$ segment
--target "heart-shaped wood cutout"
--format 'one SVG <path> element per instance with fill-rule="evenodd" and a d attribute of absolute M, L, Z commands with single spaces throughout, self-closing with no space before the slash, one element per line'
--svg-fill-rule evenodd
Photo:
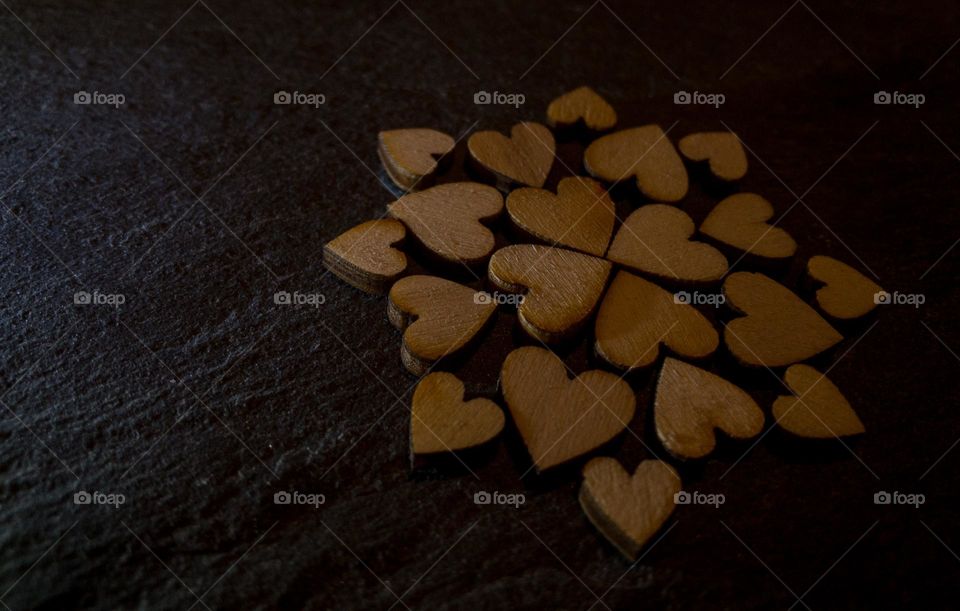
<path fill-rule="evenodd" d="M 817 302 L 822 310 L 832 317 L 846 320 L 860 317 L 872 311 L 877 305 L 877 294 L 883 291 L 879 285 L 852 267 L 835 259 L 825 256 L 814 256 L 808 261 L 807 272 L 810 277 L 825 284 L 816 294 Z"/>
<path fill-rule="evenodd" d="M 738 137 L 733 132 L 704 132 L 688 135 L 679 141 L 678 148 L 683 156 L 694 162 L 709 161 L 709 166 L 712 174 L 723 181 L 733 181 L 738 180 L 746 174 L 748 166 L 746 154 Z"/>
<path fill-rule="evenodd" d="M 503 412 L 496 403 L 483 397 L 464 402 L 464 385 L 455 375 L 444 372 L 436 372 L 428 375 L 420 381 L 413 395 L 411 415 L 411 450 L 414 455 L 429 454 L 460 450 L 480 445 L 496 437 L 503 428 L 505 420 Z"/>
<path fill-rule="evenodd" d="M 391 247 L 405 238 L 405 228 L 399 221 L 388 219 L 382 219 L 363 223 L 348 230 L 326 244 L 323 251 L 323 265 L 332 273 L 353 286 L 367 292 L 377 294 L 385 293 L 395 279 L 401 275 L 408 265 L 404 253 Z"/>
<path fill-rule="evenodd" d="M 865 427 L 849 403 L 837 387 L 825 376 L 810 366 L 799 364 L 788 368 L 785 375 L 785 382 L 797 396 L 780 396 L 774 402 L 772 412 L 779 426 L 799 436 L 819 439 L 855 435 L 865 432 Z"/>
<path fill-rule="evenodd" d="M 688 175 L 681 159 L 673 145 L 658 125 L 640 127 L 622 130 L 595 140 L 584 153 L 584 165 L 591 175 L 612 182 L 618 182 L 634 176 L 641 193 L 654 200 L 669 202 L 679 201 L 686 195 L 688 188 Z"/>
<path fill-rule="evenodd" d="M 765 223 L 774 215 L 774 209 L 768 201 L 758 195 L 750 193 L 739 193 L 728 197 L 717 204 L 701 225 L 700 231 L 711 238 L 745 252 L 762 257 L 773 258 L 785 258 L 793 256 L 796 250 L 796 242 L 785 230 Z"/>
<path fill-rule="evenodd" d="M 421 185 L 427 186 L 438 168 L 438 159 L 450 153 L 455 148 L 455 141 L 451 136 L 433 129 L 411 128 L 385 131 L 380 132 L 379 139 L 378 154 L 388 174 L 395 183 L 404 190 L 412 190 Z"/>
<path fill-rule="evenodd" d="M 634 561 L 644 545 L 661 527 L 675 508 L 675 495 L 681 491 L 681 481 L 675 470 L 668 464 L 657 460 L 646 460 L 640 463 L 632 477 L 614 458 L 602 457 L 591 460 L 583 470 L 584 480 L 579 493 L 580 503 L 586 515 L 599 531 L 629 560 Z"/>
<path fill-rule="evenodd" d="M 812 308 L 787 288 L 760 273 L 738 272 L 729 276 L 722 285 L 727 305 L 746 316 L 729 321 L 725 327 L 724 338 L 729 350 L 738 361 L 746 365 L 773 367 L 785 366 L 807 359 L 837 344 L 843 337 Z"/>
<path fill-rule="evenodd" d="M 537 245 L 514 245 L 499 250 L 491 257 L 488 268 L 488 277 L 493 284 L 507 292 L 520 293 L 526 290 L 522 303 L 518 306 L 518 318 L 526 331 L 546 343 L 559 341 L 577 331 L 593 311 L 602 294 L 612 265 L 605 260 L 564 249 Z"/>
<path fill-rule="evenodd" d="M 718 334 L 709 321 L 695 308 L 677 299 L 675 295 L 646 280 L 621 270 L 616 275 L 601 304 L 595 324 L 595 351 L 602 358 L 618 368 L 629 369 L 649 366 L 657 359 L 661 342 L 676 354 L 691 358 L 702 358 L 714 353 L 719 343 Z"/>
<path fill-rule="evenodd" d="M 551 102 L 547 110 L 548 123 L 551 127 L 571 125 L 581 119 L 587 127 L 594 130 L 600 131 L 612 128 L 617 122 L 616 112 L 610 104 L 590 87 L 583 86 L 562 95 Z"/>
<path fill-rule="evenodd" d="M 498 188 L 505 191 L 514 183 L 535 187 L 542 187 L 553 164 L 555 153 L 555 141 L 553 135 L 547 127 L 534 122 L 526 122 L 513 125 L 510 138 L 496 131 L 483 131 L 472 134 L 468 141 L 468 150 L 473 160 L 496 177 Z"/>
<path fill-rule="evenodd" d="M 587 453 L 607 442 L 627 427 L 635 412 L 636 400 L 631 387 L 616 375 L 598 370 L 585 371 L 571 381 L 563 362 L 550 351 L 536 347 L 523 347 L 510 352 L 502 366 L 500 381 L 502 392 L 513 419 L 538 472 L 560 464 Z"/>
<path fill-rule="evenodd" d="M 735 439 L 745 439 L 753 437 L 761 432 L 764 422 L 764 413 L 750 395 L 732 383 L 712 373 L 675 359 L 666 358 L 659 376 L 654 407 L 657 434 L 664 447 L 673 455 L 684 458 L 700 458 L 712 452 L 716 442 L 714 429 L 718 429 Z"/>
<path fill-rule="evenodd" d="M 695 231 L 695 225 L 686 213 L 673 206 L 661 204 L 654 204 L 641 207 L 632 213 L 624 222 L 610 248 L 606 258 L 638 271 L 648 273 L 668 280 L 701 283 L 718 282 L 728 270 L 727 258 L 715 248 L 707 244 L 688 240 Z"/>
<path fill-rule="evenodd" d="M 553 245 L 562 245 L 597 256 L 603 256 L 612 234 L 615 220 L 615 205 L 602 186 L 594 180 L 582 177 L 568 177 L 560 181 L 556 195 L 547 190 L 532 188 L 521 188 L 513 191 L 507 196 L 506 207 L 511 220 L 524 232 Z"/>
<path fill-rule="evenodd" d="M 416 375 L 421 375 L 437 361 L 458 351 L 468 344 L 489 320 L 497 305 L 484 299 L 478 299 L 478 293 L 469 287 L 444 279 L 425 275 L 417 275 L 404 278 L 396 282 L 390 290 L 388 306 L 388 318 L 397 328 L 404 330 L 401 357 L 406 368 Z"/>
<path fill-rule="evenodd" d="M 476 264 L 486 260 L 495 247 L 494 235 L 482 222 L 496 218 L 503 211 L 503 197 L 497 190 L 487 185 L 470 182 L 461 182 L 438 185 L 425 190 L 405 195 L 388 206 L 389 215 L 403 222 L 424 246 L 437 256 L 448 262 L 461 262 L 467 265 Z"/>

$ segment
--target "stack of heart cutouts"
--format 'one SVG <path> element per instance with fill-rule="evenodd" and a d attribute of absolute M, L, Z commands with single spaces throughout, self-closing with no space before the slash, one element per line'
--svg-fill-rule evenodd
<path fill-rule="evenodd" d="M 507 425 L 515 428 L 537 473 L 568 464 L 583 465 L 579 499 L 587 519 L 623 554 L 633 560 L 672 515 L 683 484 L 672 463 L 701 460 L 716 449 L 718 431 L 732 445 L 759 436 L 769 422 L 793 436 L 822 439 L 862 434 L 865 427 L 837 386 L 807 362 L 844 340 L 834 325 L 870 313 L 882 288 L 851 266 L 823 255 L 810 258 L 804 271 L 818 291 L 807 300 L 765 273 L 731 270 L 742 261 L 760 270 L 782 269 L 796 254 L 795 238 L 774 224 L 774 206 L 760 195 L 737 191 L 748 164 L 740 139 L 726 131 L 687 134 L 675 145 L 657 124 L 618 129 L 615 109 L 594 90 L 583 86 L 554 100 L 547 110 L 547 124 L 587 138 L 580 175 L 572 168 L 553 190 L 544 188 L 557 160 L 554 131 L 538 122 L 520 122 L 505 133 L 484 130 L 470 135 L 466 144 L 472 175 L 488 182 L 436 182 L 441 162 L 449 162 L 457 143 L 450 135 L 431 129 L 397 129 L 379 133 L 378 152 L 387 175 L 404 194 L 387 206 L 385 215 L 347 230 L 324 246 L 323 263 L 331 273 L 364 292 L 388 295 L 388 318 L 402 333 L 399 362 L 420 380 L 411 399 L 410 455 L 417 460 L 494 444 Z M 495 396 L 466 398 L 464 382 L 451 372 L 433 370 L 469 349 L 504 308 L 516 308 L 516 321 L 531 341 L 505 356 Z M 743 368 L 766 368 L 779 378 L 784 390 L 766 410 L 739 385 L 708 370 L 712 356 L 722 350 Z M 652 421 L 663 456 L 626 466 L 611 455 L 611 441 Z M 688 191 L 690 169 L 729 192 L 698 224 L 680 206 Z M 557 353 L 557 347 L 586 338 L 598 368 L 574 373 Z M 627 374 L 657 367 L 652 405 L 639 405 Z M 643 204 L 620 216 L 609 190 L 618 183 Z M 724 304 L 729 318 L 721 324 L 690 294 L 712 297 Z M 444 276 L 407 273 L 414 253 L 431 261 Z M 461 283 L 464 268 L 485 279 L 475 288 Z M 504 245 L 494 237 L 497 229 L 521 242 Z M 517 299 L 490 299 L 491 292 Z"/>

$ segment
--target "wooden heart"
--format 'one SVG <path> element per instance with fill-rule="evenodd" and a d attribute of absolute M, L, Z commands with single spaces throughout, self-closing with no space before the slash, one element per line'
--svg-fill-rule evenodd
<path fill-rule="evenodd" d="M 723 181 L 737 181 L 746 174 L 748 165 L 746 155 L 738 137 L 733 132 L 703 132 L 689 135 L 680 140 L 678 147 L 683 156 L 694 162 L 709 161 L 709 166 L 712 174 Z"/>
<path fill-rule="evenodd" d="M 532 188 L 522 188 L 512 191 L 507 198 L 506 207 L 511 220 L 524 232 L 553 245 L 562 245 L 597 256 L 603 256 L 609 243 L 615 220 L 614 204 L 600 184 L 588 178 L 578 177 L 568 177 L 560 181 L 556 195 L 547 190 Z"/>
<path fill-rule="evenodd" d="M 518 310 L 518 318 L 526 331 L 546 343 L 558 341 L 577 331 L 593 311 L 603 292 L 611 267 L 608 261 L 568 250 L 537 245 L 514 245 L 499 250 L 491 257 L 488 268 L 488 277 L 493 284 L 506 291 L 515 293 L 526 292 Z"/>
<path fill-rule="evenodd" d="M 790 432 L 802 437 L 819 438 L 829 438 L 853 435 L 865 432 L 865 427 L 849 403 L 837 387 L 825 376 L 810 366 L 799 364 L 788 368 L 785 375 L 785 382 L 797 396 L 780 396 L 774 402 L 772 412 L 778 425 Z"/>
<path fill-rule="evenodd" d="M 367 292 L 377 294 L 385 293 L 395 279 L 401 275 L 406 268 L 407 262 L 404 253 L 391 247 L 405 238 L 405 228 L 400 222 L 389 219 L 382 219 L 363 223 L 348 230 L 326 244 L 323 251 L 323 265 L 332 273 L 353 286 Z"/>
<path fill-rule="evenodd" d="M 744 252 L 767 258 L 790 258 L 796 251 L 796 242 L 785 230 L 765 223 L 774 215 L 774 209 L 768 201 L 758 195 L 750 193 L 739 193 L 728 197 L 718 203 L 703 222 L 700 229 L 701 233 Z"/>
<path fill-rule="evenodd" d="M 396 282 L 390 290 L 388 306 L 388 318 L 397 328 L 404 330 L 401 357 L 403 363 L 414 375 L 421 375 L 437 361 L 458 351 L 469 343 L 488 321 L 496 308 L 496 304 L 478 298 L 478 292 L 468 287 L 445 279 L 424 275 L 417 275 L 404 278 Z"/>
<path fill-rule="evenodd" d="M 602 457 L 591 460 L 583 470 L 584 480 L 579 493 L 580 504 L 587 516 L 597 529 L 630 561 L 635 560 L 643 546 L 661 527 L 675 508 L 675 495 L 681 491 L 681 481 L 675 470 L 668 464 L 657 460 L 646 460 L 639 464 L 632 478 L 615 458 Z"/>
<path fill-rule="evenodd" d="M 378 154 L 388 174 L 395 183 L 404 190 L 412 190 L 423 183 L 429 183 L 438 167 L 438 158 L 449 154 L 455 148 L 455 141 L 450 135 L 431 129 L 414 128 L 383 131 L 379 134 Z"/>
<path fill-rule="evenodd" d="M 473 160 L 496 177 L 498 188 L 507 192 L 512 184 L 517 183 L 534 187 L 542 187 L 553 164 L 555 152 L 555 140 L 549 129 L 540 124 L 529 121 L 512 126 L 510 138 L 496 131 L 483 131 L 472 134 L 468 141 L 468 150 Z"/>
<path fill-rule="evenodd" d="M 507 356 L 501 371 L 500 384 L 504 399 L 538 472 L 560 464 L 587 453 L 607 442 L 627 427 L 635 412 L 635 396 L 630 386 L 616 375 L 598 370 L 587 371 L 570 380 L 563 362 L 550 351 L 536 347 L 522 347 L 513 351 Z"/>
<path fill-rule="evenodd" d="M 853 319 L 865 315 L 877 306 L 877 294 L 884 291 L 879 285 L 852 267 L 832 258 L 824 256 L 814 256 L 808 261 L 807 272 L 810 277 L 825 284 L 816 294 L 817 302 L 822 310 L 832 317 L 840 319 Z"/>
<path fill-rule="evenodd" d="M 505 420 L 503 412 L 496 403 L 483 397 L 464 402 L 464 385 L 455 375 L 444 372 L 435 372 L 426 376 L 419 382 L 412 399 L 410 443 L 412 454 L 419 455 L 461 450 L 480 445 L 496 437 L 503 428 Z"/>
<path fill-rule="evenodd" d="M 722 285 L 727 305 L 746 316 L 732 320 L 725 327 L 724 338 L 729 350 L 737 360 L 746 365 L 773 367 L 785 366 L 807 359 L 837 344 L 843 337 L 813 309 L 788 289 L 763 274 L 746 272 L 738 272 L 729 276 Z"/>
<path fill-rule="evenodd" d="M 403 222 L 424 246 L 437 256 L 448 262 L 461 262 L 467 265 L 483 262 L 494 249 L 495 241 L 493 234 L 481 221 L 488 221 L 499 216 L 503 208 L 503 196 L 495 189 L 486 185 L 470 182 L 461 182 L 438 185 L 426 190 L 405 195 L 388 206 L 389 215 Z"/>
<path fill-rule="evenodd" d="M 602 358 L 618 368 L 631 369 L 649 366 L 657 359 L 661 342 L 676 354 L 691 358 L 703 358 L 713 353 L 719 344 L 718 334 L 709 321 L 695 308 L 685 303 L 679 303 L 673 294 L 654 284 L 625 271 L 620 271 L 616 275 L 601 304 L 595 324 L 595 351 Z"/>
<path fill-rule="evenodd" d="M 673 455 L 684 458 L 700 458 L 712 452 L 716 443 L 714 429 L 719 429 L 734 439 L 748 439 L 760 433 L 764 424 L 764 413 L 750 395 L 732 383 L 712 373 L 675 359 L 666 358 L 659 376 L 654 405 L 655 423 L 658 437 L 666 449 Z"/>
<path fill-rule="evenodd" d="M 728 270 L 727 258 L 715 248 L 707 244 L 688 240 L 695 231 L 695 225 L 688 215 L 676 207 L 662 204 L 655 204 L 640 207 L 628 217 L 618 232 L 607 254 L 608 259 L 636 270 L 674 281 L 706 283 L 719 281 Z"/>
<path fill-rule="evenodd" d="M 682 161 L 673 145 L 659 126 L 650 125 L 618 131 L 596 140 L 584 152 L 584 164 L 589 174 L 611 182 L 618 182 L 634 176 L 641 193 L 654 200 L 669 202 L 679 201 L 686 195 L 688 188 L 688 175 Z"/>
<path fill-rule="evenodd" d="M 605 130 L 613 127 L 617 121 L 617 114 L 611 105 L 591 88 L 587 86 L 583 86 L 564 94 L 552 101 L 548 107 L 547 112 L 548 122 L 551 127 L 571 125 L 581 119 L 588 128 L 599 131 Z"/>

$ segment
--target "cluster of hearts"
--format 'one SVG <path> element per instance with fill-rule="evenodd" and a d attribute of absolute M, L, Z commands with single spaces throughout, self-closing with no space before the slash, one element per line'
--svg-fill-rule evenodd
<path fill-rule="evenodd" d="M 401 362 L 417 376 L 428 372 L 437 361 L 464 348 L 489 321 L 498 306 L 457 282 L 429 275 L 402 276 L 407 266 L 406 255 L 395 247 L 410 233 L 427 252 L 450 264 L 486 265 L 489 282 L 502 291 L 524 294 L 516 313 L 525 332 L 551 346 L 577 332 L 595 312 L 593 349 L 600 358 L 622 372 L 655 364 L 662 343 L 676 358 L 665 358 L 658 378 L 653 408 L 656 432 L 664 447 L 677 458 L 698 459 L 714 450 L 716 429 L 736 439 L 755 437 L 764 428 L 765 414 L 749 394 L 729 381 L 677 358 L 698 360 L 715 353 L 720 340 L 717 330 L 697 309 L 650 280 L 698 286 L 721 285 L 727 304 L 742 315 L 723 326 L 723 341 L 737 361 L 747 366 L 786 367 L 784 382 L 796 395 L 777 397 L 771 409 L 778 425 L 798 436 L 822 438 L 863 433 L 863 424 L 837 387 L 812 367 L 799 363 L 834 346 L 844 338 L 818 312 L 790 290 L 762 273 L 730 272 L 727 258 L 711 244 L 690 240 L 696 229 L 691 217 L 673 205 L 655 203 L 637 208 L 614 235 L 616 213 L 608 192 L 595 180 L 580 176 L 561 179 L 556 194 L 542 188 L 555 158 L 555 140 L 548 127 L 529 121 L 512 127 L 510 138 L 492 130 L 471 134 L 467 146 L 472 161 L 496 180 L 497 188 L 473 182 L 442 184 L 417 191 L 456 144 L 449 135 L 430 129 L 403 129 L 380 132 L 378 152 L 388 174 L 407 194 L 388 205 L 389 217 L 354 226 L 324 246 L 324 265 L 339 278 L 369 293 L 389 293 L 388 317 L 403 332 Z M 614 373 L 591 369 L 570 380 L 563 362 L 551 350 L 523 346 L 507 355 L 499 377 L 502 396 L 538 472 L 591 452 L 622 432 L 635 415 L 636 399 L 631 387 Z M 591 522 L 630 559 L 671 515 L 682 482 L 673 467 L 659 460 L 644 460 L 631 476 L 614 457 L 598 457 L 585 465 L 579 501 Z M 448 372 L 423 376 L 412 396 L 411 449 L 413 456 L 460 450 L 489 442 L 504 429 L 504 413 L 494 401 L 478 398 L 465 402 L 463 382 Z M 594 140 L 585 151 L 583 165 L 589 174 L 610 184 L 634 178 L 641 193 L 655 202 L 679 202 L 688 191 L 688 174 L 681 156 L 658 125 L 648 125 L 609 133 Z M 756 194 L 738 193 L 720 201 L 699 228 L 700 233 L 734 250 L 771 261 L 793 257 L 797 245 L 788 232 L 765 223 L 774 215 L 772 205 Z M 880 287 L 849 265 L 818 255 L 807 262 L 807 274 L 825 285 L 815 294 L 819 309 L 840 320 L 861 317 L 873 309 Z M 737 181 L 747 172 L 747 159 L 737 135 L 727 131 L 690 134 L 679 141 L 679 152 L 691 163 L 708 162 L 710 172 L 721 181 Z M 592 89 L 583 86 L 552 101 L 547 111 L 550 126 L 582 124 L 597 133 L 616 125 L 616 111 Z M 505 209 L 514 226 L 537 243 L 512 245 L 497 250 L 488 224 Z"/>

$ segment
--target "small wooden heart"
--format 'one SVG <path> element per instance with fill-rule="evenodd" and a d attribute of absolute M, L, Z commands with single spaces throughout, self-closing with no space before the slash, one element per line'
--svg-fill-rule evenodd
<path fill-rule="evenodd" d="M 824 256 L 814 256 L 808 261 L 807 272 L 810 277 L 825 284 L 816 294 L 817 302 L 822 310 L 834 318 L 847 320 L 860 317 L 872 311 L 877 306 L 877 294 L 883 291 L 880 286 L 854 268 L 835 259 Z"/>
<path fill-rule="evenodd" d="M 595 325 L 595 352 L 603 359 L 616 367 L 630 369 L 649 366 L 657 359 L 661 342 L 676 354 L 691 358 L 702 358 L 714 353 L 720 339 L 713 326 L 697 309 L 677 299 L 675 295 L 646 280 L 621 270 L 615 277 L 600 306 Z"/>
<path fill-rule="evenodd" d="M 758 195 L 750 193 L 739 193 L 728 197 L 718 203 L 703 222 L 700 229 L 701 233 L 737 249 L 757 256 L 769 258 L 789 258 L 796 252 L 796 242 L 785 230 L 765 223 L 774 215 L 774 209 L 768 201 Z"/>
<path fill-rule="evenodd" d="M 728 305 L 745 316 L 729 321 L 724 332 L 725 341 L 732 355 L 741 363 L 752 366 L 776 367 L 789 365 L 809 358 L 837 344 L 843 337 L 812 308 L 788 289 L 763 274 L 746 272 L 738 272 L 729 276 L 722 286 Z"/>
<path fill-rule="evenodd" d="M 786 383 L 797 396 L 780 396 L 774 402 L 772 412 L 779 426 L 790 432 L 802 437 L 817 438 L 821 439 L 854 435 L 864 433 L 865 427 L 849 403 L 837 387 L 825 376 L 810 366 L 798 364 L 787 369 L 785 376 Z"/>
<path fill-rule="evenodd" d="M 404 190 L 412 190 L 419 186 L 428 186 L 438 166 L 438 159 L 450 153 L 455 148 L 455 141 L 451 136 L 433 129 L 412 128 L 383 131 L 379 134 L 378 154 L 385 169 L 393 181 Z"/>
<path fill-rule="evenodd" d="M 461 262 L 466 265 L 481 263 L 487 259 L 494 248 L 495 242 L 494 235 L 482 222 L 496 218 L 503 211 L 503 197 L 497 190 L 487 185 L 470 182 L 461 182 L 438 185 L 423 191 L 407 194 L 388 206 L 389 215 L 403 222 L 424 246 L 437 256 L 448 262 Z"/>
<path fill-rule="evenodd" d="M 401 275 L 407 266 L 406 255 L 391 246 L 403 240 L 406 232 L 404 227 L 398 220 L 382 219 L 363 223 L 348 230 L 326 244 L 323 251 L 323 265 L 332 273 L 353 286 L 367 292 L 377 294 L 385 293 L 395 279 Z"/>
<path fill-rule="evenodd" d="M 468 141 L 468 150 L 473 160 L 496 177 L 498 188 L 505 191 L 514 183 L 535 187 L 542 187 L 553 164 L 555 152 L 555 140 L 549 129 L 540 124 L 529 121 L 512 126 L 510 138 L 496 131 L 483 131 L 472 134 Z"/>
<path fill-rule="evenodd" d="M 428 375 L 419 382 L 412 399 L 410 444 L 413 455 L 430 454 L 460 450 L 480 445 L 496 437 L 503 428 L 505 420 L 503 412 L 497 404 L 485 398 L 478 398 L 464 402 L 464 385 L 455 375 L 444 372 L 436 372 Z"/>
<path fill-rule="evenodd" d="M 712 452 L 716 443 L 714 429 L 719 429 L 734 439 L 745 439 L 753 437 L 761 432 L 764 422 L 764 413 L 750 395 L 725 379 L 702 369 L 672 358 L 666 358 L 659 376 L 654 405 L 655 423 L 658 437 L 666 449 L 673 455 L 684 458 L 700 458 Z"/>
<path fill-rule="evenodd" d="M 562 95 L 551 102 L 547 110 L 548 123 L 552 127 L 571 125 L 581 119 L 588 128 L 598 131 L 612 128 L 617 122 L 616 112 L 610 104 L 590 87 L 583 86 Z"/>
<path fill-rule="evenodd" d="M 615 458 L 601 457 L 590 461 L 583 470 L 584 480 L 579 493 L 580 503 L 586 515 L 599 531 L 630 561 L 635 560 L 643 546 L 661 527 L 675 508 L 675 495 L 681 491 L 681 481 L 675 470 L 666 463 L 656 460 L 646 460 L 640 463 L 632 477 Z"/>
<path fill-rule="evenodd" d="M 715 248 L 705 243 L 689 241 L 695 230 L 695 225 L 688 215 L 676 207 L 662 204 L 654 204 L 640 207 L 628 217 L 618 232 L 607 255 L 608 259 L 638 271 L 648 273 L 668 280 L 698 283 L 718 282 L 728 270 L 727 258 Z"/>
<path fill-rule="evenodd" d="M 401 357 L 403 363 L 414 375 L 421 375 L 437 361 L 458 351 L 468 344 L 489 320 L 496 308 L 496 304 L 478 298 L 478 293 L 469 287 L 445 279 L 424 275 L 417 275 L 404 278 L 395 283 L 389 292 L 388 317 L 397 328 L 404 330 Z"/>
<path fill-rule="evenodd" d="M 618 182 L 635 176 L 640 192 L 653 200 L 669 202 L 679 201 L 686 195 L 688 188 L 688 175 L 682 161 L 673 145 L 659 126 L 650 125 L 618 131 L 596 140 L 584 152 L 584 164 L 589 174 L 611 182 Z"/>
<path fill-rule="evenodd" d="M 506 207 L 512 221 L 524 232 L 553 245 L 562 245 L 597 256 L 603 257 L 612 234 L 615 220 L 614 203 L 600 184 L 588 178 L 578 177 L 568 177 L 560 181 L 556 195 L 547 190 L 532 188 L 522 188 L 512 191 L 507 198 Z"/>
<path fill-rule="evenodd" d="M 537 245 L 514 245 L 499 250 L 491 257 L 488 268 L 488 277 L 493 284 L 508 292 L 519 293 L 526 289 L 523 301 L 518 308 L 518 318 L 526 331 L 546 343 L 557 342 L 576 332 L 593 311 L 603 292 L 611 267 L 608 261 L 568 250 Z"/>
<path fill-rule="evenodd" d="M 738 137 L 733 132 L 704 132 L 688 135 L 680 140 L 678 147 L 683 156 L 694 162 L 709 161 L 709 166 L 712 174 L 723 181 L 737 181 L 746 174 L 748 165 L 746 155 Z"/>
<path fill-rule="evenodd" d="M 636 403 L 634 393 L 628 384 L 614 374 L 598 370 L 586 371 L 571 380 L 562 361 L 550 351 L 536 347 L 523 347 L 510 352 L 502 366 L 500 381 L 502 393 L 515 423 L 538 472 L 560 464 L 589 452 L 607 442 L 626 428 L 634 414 Z"/>

